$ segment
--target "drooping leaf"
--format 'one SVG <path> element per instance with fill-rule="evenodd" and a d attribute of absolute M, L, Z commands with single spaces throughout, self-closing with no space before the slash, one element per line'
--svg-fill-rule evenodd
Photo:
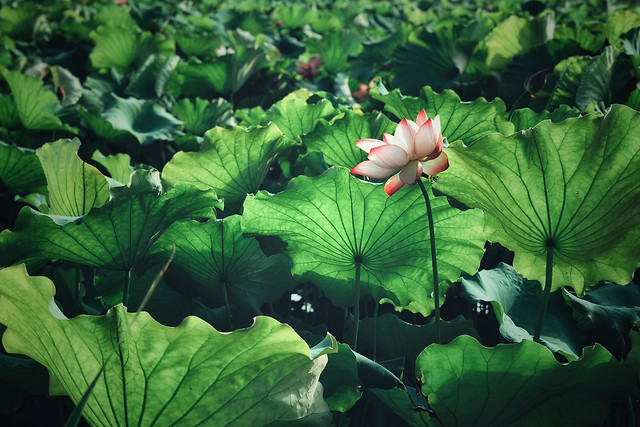
<path fill-rule="evenodd" d="M 12 97 L 8 95 L 0 95 L 0 125 L 8 129 L 17 129 L 21 128 L 21 123 L 15 103 Z"/>
<path fill-rule="evenodd" d="M 557 64 L 553 71 L 558 77 L 558 81 L 555 86 L 547 105 L 547 109 L 551 109 L 556 108 L 563 104 L 572 105 L 576 105 L 576 95 L 583 76 L 592 60 L 589 56 L 574 56 L 564 60 Z"/>
<path fill-rule="evenodd" d="M 514 123 L 516 132 L 534 127 L 543 120 L 549 119 L 554 123 L 558 123 L 568 118 L 580 116 L 580 112 L 577 108 L 566 105 L 561 105 L 552 112 L 545 110 L 540 112 L 536 112 L 528 108 L 520 109 L 514 111 L 510 118 L 511 122 Z"/>
<path fill-rule="evenodd" d="M 214 103 L 200 98 L 195 98 L 193 101 L 185 98 L 175 104 L 172 109 L 177 118 L 183 121 L 185 129 L 189 133 L 201 136 L 208 130 L 216 126 L 223 126 L 233 123 L 232 107 L 230 103 L 222 98 L 218 98 Z"/>
<path fill-rule="evenodd" d="M 0 140 L 0 182 L 16 194 L 41 193 L 46 192 L 46 178 L 39 161 L 34 151 L 7 144 Z"/>
<path fill-rule="evenodd" d="M 325 119 L 334 114 L 334 109 L 332 105 L 329 101 L 324 99 L 314 102 L 309 102 L 312 94 L 305 89 L 301 89 L 288 95 L 276 103 L 268 110 L 266 118 L 276 124 L 287 138 L 294 139 L 313 130 L 321 119 Z"/>
<path fill-rule="evenodd" d="M 604 27 L 603 32 L 607 40 L 613 45 L 615 45 L 619 42 L 620 36 L 632 29 L 640 27 L 640 15 L 629 10 L 625 10 L 623 11 L 617 11 L 608 16 L 607 21 Z"/>
<path fill-rule="evenodd" d="M 171 139 L 181 133 L 177 127 L 183 123 L 174 117 L 158 104 L 147 100 L 141 100 L 133 98 L 121 98 L 116 95 L 112 95 L 114 101 L 103 114 L 104 119 L 108 121 L 115 130 L 120 131 L 125 131 L 131 134 L 143 145 L 150 144 L 156 140 Z"/>
<path fill-rule="evenodd" d="M 464 296 L 471 302 L 487 301 L 491 303 L 498 322 L 501 335 L 511 342 L 519 342 L 523 340 L 533 340 L 537 317 L 542 298 L 542 289 L 540 283 L 536 281 L 527 280 L 516 272 L 511 266 L 501 263 L 497 268 L 490 270 L 483 270 L 472 276 L 463 275 L 461 282 Z M 570 355 L 577 359 L 581 353 L 585 337 L 572 317 L 572 310 L 565 302 L 561 292 L 555 292 L 551 294 L 540 338 L 542 343 L 555 353 L 559 351 L 566 355 Z"/>
<path fill-rule="evenodd" d="M 105 177 L 93 166 L 82 161 L 77 154 L 81 142 L 76 138 L 72 140 L 61 139 L 52 143 L 48 143 L 37 149 L 36 154 L 39 159 L 47 181 L 49 209 L 48 214 L 72 217 L 79 217 L 85 215 L 93 208 L 103 205 L 110 198 L 109 186 Z"/>
<path fill-rule="evenodd" d="M 580 82 L 579 86 L 576 93 L 576 105 L 584 111 L 592 102 L 603 102 L 608 106 L 611 93 L 611 82 L 613 74 L 615 62 L 618 55 L 616 48 L 613 46 L 607 46 L 602 53 L 591 62 Z"/>
<path fill-rule="evenodd" d="M 358 376 L 357 365 L 355 356 L 349 345 L 340 343 L 337 352 L 329 355 L 327 366 L 323 371 L 320 380 L 323 385 L 324 391 L 324 398 L 329 407 L 332 411 L 345 412 L 353 407 L 363 394 L 360 388 L 361 381 Z"/>
<path fill-rule="evenodd" d="M 551 352 L 540 344 L 525 340 L 517 344 L 499 344 L 493 348 L 482 347 L 474 338 L 463 335 L 447 345 L 430 345 L 420 355 L 416 363 L 416 375 L 422 375 L 422 393 L 426 396 L 437 417 L 443 425 L 468 425 L 472 424 L 497 426 L 522 425 L 562 425 L 567 424 L 582 425 L 602 422 L 608 413 L 610 402 L 624 398 L 628 395 L 635 396 L 639 393 L 635 376 L 628 367 L 622 365 L 599 344 L 585 349 L 581 359 L 565 364 L 558 363 Z"/>
<path fill-rule="evenodd" d="M 491 69 L 498 70 L 504 70 L 510 61 L 516 56 L 526 53 L 533 48 L 544 44 L 552 38 L 555 28 L 554 13 L 548 13 L 532 19 L 523 18 L 513 15 L 503 21 L 494 28 L 486 43 L 488 54 L 486 59 L 486 63 Z"/>
<path fill-rule="evenodd" d="M 189 317 L 177 328 L 161 326 L 144 311 L 123 337 L 134 315 L 126 312 L 123 306 L 117 306 L 103 316 L 82 316 L 68 320 L 53 303 L 54 285 L 47 277 L 28 277 L 23 265 L 0 270 L 1 320 L 8 328 L 3 337 L 3 344 L 9 352 L 27 355 L 45 366 L 74 402 L 78 401 L 108 356 L 115 352 L 89 398 L 83 414 L 92 425 L 140 423 L 144 424 L 209 423 L 216 425 L 240 424 L 261 425 L 272 423 L 305 423 L 309 425 L 322 425 L 330 420 L 329 410 L 322 398 L 322 386 L 317 380 L 328 359 L 324 353 L 336 351 L 335 346 L 316 351 L 320 356 L 312 359 L 309 347 L 289 326 L 267 317 L 257 317 L 252 327 L 228 333 L 220 333 L 199 318 Z"/>
<path fill-rule="evenodd" d="M 640 113 L 622 105 L 613 105 L 605 117 L 593 114 L 567 120 L 557 124 L 546 121 L 527 131 L 508 137 L 495 134 L 489 135 L 467 149 L 457 142 L 447 149 L 450 167 L 438 177 L 437 188 L 468 205 L 485 210 L 485 229 L 488 240 L 500 243 L 515 252 L 514 268 L 526 278 L 544 283 L 547 250 L 553 248 L 553 289 L 571 285 L 580 296 L 600 280 L 608 280 L 621 284 L 628 284 L 640 258 L 640 249 L 636 243 L 640 237 L 640 207 L 636 202 L 640 194 L 640 188 L 635 184 L 640 178 Z"/>
<path fill-rule="evenodd" d="M 95 208 L 85 217 L 64 217 L 43 215 L 26 207 L 21 210 L 13 231 L 5 230 L 0 234 L 0 264 L 9 265 L 29 258 L 42 259 L 63 259 L 90 266 L 120 270 L 131 270 L 147 252 L 149 248 L 174 221 L 194 218 L 213 217 L 213 207 L 222 208 L 213 190 L 199 190 L 189 184 L 181 183 L 170 189 L 164 189 L 158 171 L 136 170 L 127 186 L 111 188 L 111 200 L 99 208 Z"/>
<path fill-rule="evenodd" d="M 256 239 L 243 237 L 240 225 L 241 216 L 235 215 L 220 220 L 213 220 L 202 223 L 194 221 L 175 222 L 163 235 L 151 249 L 150 255 L 159 254 L 167 258 L 172 254 L 174 244 L 176 248 L 173 264 L 181 267 L 185 275 L 196 280 L 197 292 L 205 304 L 212 306 L 222 306 L 226 299 L 237 306 L 250 309 L 254 314 L 259 312 L 262 304 L 276 301 L 287 289 L 291 289 L 294 283 L 290 275 L 291 263 L 283 254 L 276 254 L 268 257 L 262 252 Z"/>
<path fill-rule="evenodd" d="M 54 130 L 63 128 L 61 120 L 55 114 L 58 107 L 58 100 L 52 92 L 45 89 L 42 81 L 29 75 L 23 74 L 17 71 L 7 71 L 5 70 L 3 74 L 10 88 L 18 115 L 23 126 L 29 130 Z"/>
<path fill-rule="evenodd" d="M 38 11 L 36 8 L 14 7 L 5 4 L 0 10 L 0 33 L 5 34 L 11 37 L 23 37 L 32 33 L 35 21 L 38 15 Z"/>
<path fill-rule="evenodd" d="M 164 93 L 167 82 L 180 61 L 180 56 L 174 55 L 167 57 L 155 54 L 151 54 L 131 78 L 129 83 L 125 89 L 126 94 L 142 99 L 153 99 L 160 98 Z"/>
<path fill-rule="evenodd" d="M 385 104 L 385 109 L 394 115 L 400 120 L 404 118 L 415 120 L 419 112 L 424 108 L 428 117 L 440 116 L 443 136 L 450 142 L 461 139 L 466 145 L 470 145 L 483 136 L 492 132 L 498 132 L 508 136 L 514 132 L 513 124 L 504 118 L 506 108 L 503 102 L 498 99 L 488 102 L 483 98 L 479 98 L 471 102 L 462 102 L 457 94 L 451 90 L 446 90 L 440 94 L 435 93 L 429 86 L 422 88 L 419 98 L 402 95 L 398 89 L 388 93 L 385 88 L 372 88 L 372 96 Z"/>
<path fill-rule="evenodd" d="M 422 194 L 417 187 L 405 187 L 393 197 L 387 197 L 382 186 L 364 182 L 350 175 L 347 169 L 331 169 L 319 177 L 300 176 L 291 180 L 286 191 L 272 196 L 262 191 L 244 200 L 243 231 L 250 234 L 279 235 L 287 244 L 287 252 L 293 260 L 293 275 L 317 284 L 335 304 L 343 307 L 353 305 L 355 294 L 354 282 L 356 263 L 361 262 L 361 293 L 373 296 L 376 301 L 387 298 L 399 307 L 407 307 L 428 315 L 433 307 L 427 222 Z M 477 269 L 484 241 L 480 231 L 481 213 L 475 210 L 461 211 L 451 208 L 444 197 L 431 198 L 437 239 L 438 268 L 441 280 L 458 278 L 460 270 L 471 271 Z"/>
<path fill-rule="evenodd" d="M 632 282 L 623 287 L 612 283 L 605 282 L 594 290 L 587 292 L 583 298 L 579 298 L 575 295 L 565 289 L 563 291 L 565 299 L 574 307 L 578 315 L 589 319 L 589 322 L 594 326 L 600 326 L 608 328 L 614 328 L 619 332 L 624 335 L 628 334 L 630 329 L 636 322 L 640 321 L 640 290 L 638 284 Z"/>
<path fill-rule="evenodd" d="M 78 78 L 65 68 L 60 66 L 53 66 L 51 69 L 52 76 L 56 91 L 61 93 L 62 98 L 61 103 L 64 106 L 74 105 L 78 102 L 82 95 L 82 86 Z"/>
<path fill-rule="evenodd" d="M 194 184 L 201 188 L 213 188 L 229 204 L 234 204 L 244 199 L 248 193 L 256 193 L 267 173 L 270 165 L 280 151 L 292 145 L 291 141 L 282 137 L 280 130 L 274 124 L 263 128 L 259 127 L 248 130 L 239 127 L 229 130 L 219 127 L 209 130 L 205 135 L 210 142 L 210 146 L 197 153 L 189 152 L 179 152 L 166 164 L 163 170 L 163 178 L 172 183 L 185 182 Z"/>
<path fill-rule="evenodd" d="M 382 139 L 382 133 L 392 133 L 396 125 L 380 113 L 369 113 L 362 115 L 357 114 L 350 110 L 342 116 L 338 116 L 330 122 L 324 120 L 320 120 L 315 130 L 301 138 L 308 151 L 316 151 L 322 153 L 325 161 L 331 166 L 342 166 L 351 168 L 367 158 L 367 153 L 355 146 L 355 141 L 367 138 Z"/>
<path fill-rule="evenodd" d="M 105 156 L 97 150 L 92 154 L 92 160 L 104 166 L 112 179 L 124 184 L 129 182 L 131 174 L 134 170 L 130 164 L 131 160 L 129 154 L 121 153 L 114 155 Z"/>

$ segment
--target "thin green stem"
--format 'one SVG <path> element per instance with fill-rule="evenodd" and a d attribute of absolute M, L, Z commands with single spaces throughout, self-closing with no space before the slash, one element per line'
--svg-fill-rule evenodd
<path fill-rule="evenodd" d="M 542 328 L 548 305 L 551 292 L 552 282 L 553 262 L 554 246 L 547 246 L 546 273 L 545 282 L 545 286 L 543 291 L 542 300 L 538 316 L 534 337 L 534 342 L 540 342 L 540 337 Z"/>
<path fill-rule="evenodd" d="M 435 310 L 434 314 L 435 318 L 437 344 L 441 344 L 441 331 L 440 312 L 439 289 L 439 282 L 437 266 L 435 236 L 435 231 L 432 210 L 429 196 L 420 177 L 417 181 L 422 192 L 425 201 L 429 226 L 430 247 L 432 264 L 434 297 Z"/>
<path fill-rule="evenodd" d="M 355 325 L 355 329 L 353 339 L 353 343 L 352 347 L 353 351 L 357 351 L 357 344 L 359 329 L 360 305 L 360 286 L 361 262 L 356 260 L 355 265 L 355 294 L 354 309 Z"/>
<path fill-rule="evenodd" d="M 378 313 L 379 305 L 376 301 L 375 304 L 373 318 L 373 346 L 372 357 L 373 361 L 376 361 L 377 355 L 377 327 Z"/>
<path fill-rule="evenodd" d="M 513 104 L 509 113 L 508 119 L 510 122 L 513 113 L 515 110 L 517 105 L 520 101 L 528 92 L 526 90 L 522 92 Z"/>
<path fill-rule="evenodd" d="M 231 331 L 231 314 L 229 301 L 228 296 L 227 288 L 228 286 L 226 280 L 222 285 L 224 301 L 225 307 L 227 327 L 228 330 Z"/>
<path fill-rule="evenodd" d="M 125 284 L 123 294 L 123 304 L 126 308 L 128 305 L 130 288 L 131 280 L 131 268 L 130 268 L 125 271 Z"/>

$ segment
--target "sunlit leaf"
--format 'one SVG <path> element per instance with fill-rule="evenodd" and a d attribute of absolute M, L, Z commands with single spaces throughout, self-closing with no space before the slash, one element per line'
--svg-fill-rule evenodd
<path fill-rule="evenodd" d="M 388 93 L 385 88 L 375 88 L 371 90 L 372 96 L 385 104 L 385 109 L 394 115 L 400 120 L 404 118 L 415 120 L 419 112 L 424 108 L 428 117 L 440 116 L 443 136 L 450 142 L 460 139 L 467 145 L 472 145 L 476 140 L 489 133 L 498 132 L 508 136 L 514 132 L 513 124 L 504 119 L 506 107 L 503 102 L 498 99 L 488 102 L 483 98 L 479 98 L 471 102 L 462 102 L 457 94 L 451 90 L 446 90 L 440 94 L 434 92 L 429 86 L 423 88 L 418 98 L 403 95 L 397 90 Z"/>
<path fill-rule="evenodd" d="M 387 298 L 399 307 L 408 307 L 428 315 L 433 309 L 433 288 L 425 206 L 422 194 L 416 186 L 403 188 L 392 197 L 387 196 L 382 186 L 364 182 L 350 175 L 347 169 L 330 169 L 320 177 L 301 176 L 292 179 L 284 192 L 274 195 L 261 191 L 255 196 L 248 196 L 244 204 L 243 230 L 249 234 L 278 235 L 287 243 L 287 253 L 294 261 L 293 274 L 320 286 L 333 303 L 342 307 L 353 305 L 355 294 L 354 282 L 356 262 L 360 262 L 362 294 L 372 295 L 376 301 Z M 478 210 L 461 211 L 451 208 L 444 197 L 431 198 L 437 240 L 438 267 L 441 280 L 458 278 L 460 270 L 471 271 L 477 269 L 484 241 L 480 228 L 482 217 Z"/>
<path fill-rule="evenodd" d="M 121 153 L 114 155 L 105 156 L 97 150 L 92 154 L 92 160 L 104 166 L 112 179 L 124 184 L 129 182 L 130 176 L 134 169 L 130 166 L 131 159 L 128 154 Z"/>
<path fill-rule="evenodd" d="M 332 105 L 328 100 L 323 99 L 311 101 L 312 94 L 306 90 L 302 89 L 292 93 L 276 103 L 268 110 L 266 118 L 276 124 L 287 138 L 294 139 L 313 130 L 321 119 L 325 119 L 334 114 L 334 109 Z"/>
<path fill-rule="evenodd" d="M 206 222 L 187 221 L 176 222 L 169 228 L 151 249 L 150 255 L 163 254 L 167 258 L 172 254 L 174 244 L 176 248 L 173 264 L 182 267 L 184 274 L 196 280 L 198 293 L 206 305 L 215 306 L 224 305 L 225 300 L 243 308 L 248 308 L 254 313 L 259 313 L 262 304 L 276 301 L 288 289 L 293 288 L 293 281 L 290 275 L 291 263 L 285 255 L 277 254 L 268 257 L 262 252 L 256 239 L 243 237 L 240 225 L 240 216 L 235 215 L 219 220 L 213 220 Z"/>
<path fill-rule="evenodd" d="M 534 127 L 543 120 L 550 119 L 554 123 L 558 123 L 568 118 L 580 116 L 580 112 L 577 108 L 566 105 L 562 105 L 551 112 L 544 110 L 540 112 L 536 112 L 528 108 L 515 110 L 509 119 L 514 123 L 516 132 Z"/>
<path fill-rule="evenodd" d="M 43 215 L 26 207 L 22 209 L 12 231 L 4 230 L 0 235 L 0 264 L 9 265 L 29 258 L 42 259 L 64 259 L 86 265 L 117 270 L 131 270 L 147 252 L 149 248 L 175 220 L 213 216 L 213 207 L 222 207 L 212 190 L 201 191 L 189 184 L 181 183 L 170 189 L 164 188 L 157 171 L 138 170 L 132 174 L 131 180 L 127 186 L 111 188 L 111 200 L 101 207 L 95 208 L 85 217 L 64 217 Z"/>
<path fill-rule="evenodd" d="M 47 277 L 28 277 L 24 265 L 0 270 L 0 321 L 8 327 L 3 337 L 3 345 L 9 352 L 27 355 L 45 366 L 74 402 L 78 402 L 108 356 L 115 352 L 89 398 L 83 415 L 92 425 L 117 424 L 168 424 L 261 425 L 276 423 L 305 423 L 309 425 L 322 425 L 329 422 L 331 416 L 322 396 L 322 386 L 317 380 L 328 359 L 324 353 L 336 351 L 334 346 L 314 350 L 321 355 L 312 359 L 309 347 L 289 326 L 267 317 L 257 317 L 252 327 L 228 333 L 220 333 L 199 318 L 189 317 L 177 328 L 164 327 L 143 311 L 124 338 L 125 332 L 134 315 L 126 312 L 123 306 L 117 306 L 103 316 L 81 316 L 68 320 L 53 303 L 54 285 Z"/>
<path fill-rule="evenodd" d="M 333 166 L 341 166 L 352 168 L 366 158 L 367 154 L 355 145 L 356 141 L 367 138 L 382 139 L 382 132 L 392 133 L 396 125 L 380 113 L 369 113 L 362 116 L 351 111 L 347 111 L 344 115 L 338 117 L 330 122 L 321 119 L 314 131 L 302 137 L 302 141 L 309 151 L 321 152 L 328 165 Z"/>
<path fill-rule="evenodd" d="M 248 130 L 239 127 L 229 130 L 217 127 L 210 130 L 205 134 L 211 145 L 196 153 L 192 152 L 179 152 L 166 164 L 163 170 L 163 178 L 173 183 L 186 182 L 194 184 L 201 188 L 214 188 L 217 194 L 224 198 L 227 204 L 234 204 L 244 199 L 248 193 L 253 193 L 257 191 L 269 170 L 269 166 L 279 152 L 292 144 L 290 140 L 283 138 L 279 129 L 273 124 L 263 128 L 258 127 Z"/>
<path fill-rule="evenodd" d="M 450 168 L 438 176 L 437 188 L 468 205 L 485 210 L 485 228 L 488 240 L 500 243 L 515 252 L 514 268 L 526 278 L 544 283 L 547 250 L 553 248 L 553 289 L 571 285 L 580 295 L 601 280 L 609 280 L 621 284 L 629 283 L 640 258 L 640 249 L 636 243 L 640 237 L 640 206 L 637 202 L 640 190 L 636 184 L 640 179 L 640 113 L 622 105 L 613 105 L 605 117 L 594 114 L 566 120 L 556 125 L 546 120 L 530 130 L 508 137 L 495 134 L 489 135 L 467 148 L 458 143 L 447 148 Z"/>
<path fill-rule="evenodd" d="M 5 71 L 3 75 L 9 85 L 18 115 L 22 124 L 26 129 L 33 130 L 51 130 L 63 128 L 62 123 L 55 113 L 59 106 L 58 101 L 54 93 L 44 88 L 42 81 L 31 76 L 14 71 Z"/>
<path fill-rule="evenodd" d="M 72 140 L 59 140 L 55 142 L 46 144 L 36 150 L 36 152 L 47 180 L 49 213 L 53 215 L 76 217 L 85 215 L 93 208 L 103 205 L 110 197 L 109 186 L 105 177 L 93 166 L 82 161 L 77 154 L 81 142 L 76 138 Z"/>
<path fill-rule="evenodd" d="M 599 344 L 585 349 L 581 359 L 565 364 L 560 364 L 546 347 L 528 340 L 515 344 L 499 344 L 493 348 L 485 348 L 473 338 L 463 335 L 447 345 L 432 344 L 421 353 L 416 363 L 416 375 L 422 375 L 422 393 L 426 395 L 437 417 L 443 425 L 467 425 L 472 424 L 497 426 L 522 425 L 560 425 L 567 424 L 582 425 L 602 422 L 608 413 L 610 401 L 625 398 L 629 394 L 637 396 L 639 392 L 635 376 L 628 368 L 621 364 Z"/>

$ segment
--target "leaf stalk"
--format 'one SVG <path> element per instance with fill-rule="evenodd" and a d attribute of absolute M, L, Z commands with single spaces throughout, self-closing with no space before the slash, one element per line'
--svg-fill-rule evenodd
<path fill-rule="evenodd" d="M 553 246 L 547 246 L 546 273 L 545 282 L 545 286 L 543 291 L 542 300 L 538 316 L 536 327 L 534 334 L 534 342 L 540 342 L 540 336 L 550 297 L 552 284 L 553 262 L 554 250 Z"/>

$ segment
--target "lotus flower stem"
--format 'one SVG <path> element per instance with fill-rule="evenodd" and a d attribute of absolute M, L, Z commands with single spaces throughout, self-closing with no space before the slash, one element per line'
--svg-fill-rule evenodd
<path fill-rule="evenodd" d="M 439 280 L 438 276 L 436 255 L 435 234 L 434 224 L 432 211 L 429 197 L 421 178 L 419 177 L 417 181 L 424 197 L 426 206 L 429 226 L 429 232 L 431 251 L 433 277 L 434 291 L 434 297 L 435 311 L 434 311 L 436 331 L 437 344 L 441 344 L 440 306 L 439 295 Z"/>
<path fill-rule="evenodd" d="M 130 268 L 126 270 L 125 275 L 125 282 L 123 294 L 123 304 L 126 308 L 128 306 L 129 294 L 130 290 L 131 276 L 131 268 Z"/>
<path fill-rule="evenodd" d="M 375 303 L 373 318 L 373 341 L 372 360 L 376 362 L 377 354 L 377 325 L 379 304 L 376 300 Z"/>
<path fill-rule="evenodd" d="M 541 331 L 546 313 L 551 292 L 552 283 L 553 259 L 554 247 L 548 245 L 547 250 L 546 269 L 545 286 L 543 291 L 542 300 L 538 316 L 534 337 L 534 342 L 540 342 Z"/>
<path fill-rule="evenodd" d="M 524 90 L 515 101 L 512 106 L 507 119 L 508 120 L 510 121 L 513 113 L 515 110 L 517 105 L 523 97 L 527 94 L 527 90 Z"/>
<path fill-rule="evenodd" d="M 227 289 L 228 285 L 226 281 L 222 283 L 222 287 L 223 293 L 225 307 L 226 317 L 226 325 L 228 330 L 231 331 L 231 317 L 230 306 L 229 302 Z"/>
<path fill-rule="evenodd" d="M 353 339 L 353 343 L 352 347 L 353 351 L 357 351 L 357 344 L 359 328 L 360 306 L 360 286 L 361 262 L 356 260 L 355 265 L 355 302 L 354 309 L 355 325 L 355 329 Z"/>

